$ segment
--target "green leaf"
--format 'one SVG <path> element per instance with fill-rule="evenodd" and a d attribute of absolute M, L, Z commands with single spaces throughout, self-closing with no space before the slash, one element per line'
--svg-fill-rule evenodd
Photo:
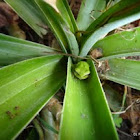
<path fill-rule="evenodd" d="M 106 96 L 109 106 L 110 107 L 112 111 L 116 112 L 121 110 L 122 104 L 122 97 L 120 93 L 119 93 L 107 84 L 105 84 L 104 83 L 103 88 L 105 92 Z"/>
<path fill-rule="evenodd" d="M 121 26 L 123 25 L 132 22 L 126 19 L 126 18 L 130 16 L 135 16 L 132 18 L 135 18 L 136 14 L 139 13 L 139 9 L 140 1 L 138 0 L 121 0 L 121 1 L 117 3 L 113 6 L 110 8 L 100 16 L 97 20 L 93 21 L 91 25 L 88 27 L 87 31 L 93 32 L 98 28 L 99 28 L 104 25 L 109 23 L 112 22 L 114 23 L 116 20 Z M 123 19 L 124 18 L 125 23 L 120 23 L 119 20 Z M 90 32 L 89 34 L 91 34 Z"/>
<path fill-rule="evenodd" d="M 3 140 L 10 140 L 15 138 L 27 125 L 35 116 L 42 108 L 46 103 L 56 92 L 62 85 L 65 79 L 65 66 L 62 59 L 61 60 L 62 56 L 58 55 L 53 56 L 41 57 L 24 61 L 0 69 L 0 103 L 0 139 Z"/>
<path fill-rule="evenodd" d="M 56 126 L 54 117 L 51 111 L 48 110 L 47 105 L 42 109 L 43 110 L 39 113 L 41 114 L 41 118 L 38 118 L 42 124 L 44 132 L 44 135 L 45 139 L 52 140 L 53 140 L 57 137 L 58 131 L 56 130 Z M 49 102 L 50 104 L 50 101 Z"/>
<path fill-rule="evenodd" d="M 31 42 L 16 38 L 1 34 L 0 35 L 0 65 L 4 65 L 14 63 L 18 61 L 20 61 L 26 59 L 35 57 L 40 56 L 46 55 L 48 52 L 48 54 L 52 52 L 56 52 L 55 50 L 49 47 L 39 44 Z"/>
<path fill-rule="evenodd" d="M 106 3 L 105 0 L 83 0 L 80 8 L 80 12 L 79 10 L 77 21 L 78 29 L 83 31 L 86 30 L 89 25 L 103 13 L 101 12 L 105 7 Z"/>
<path fill-rule="evenodd" d="M 75 32 L 75 28 L 77 28 L 73 26 L 76 26 L 76 23 L 72 22 L 75 20 L 71 20 L 72 18 L 72 14 L 68 13 L 70 12 L 70 8 L 68 8 L 69 6 L 66 0 L 52 0 L 54 1 L 50 0 L 52 1 L 48 0 L 38 0 L 37 3 L 39 3 L 40 6 L 40 3 L 44 3 L 46 5 L 47 4 L 51 6 L 52 8 L 53 6 L 53 8 L 57 13 L 59 15 L 62 17 L 66 24 L 70 29 L 72 32 Z M 44 7 L 42 6 L 41 6 L 42 8 Z M 46 8 L 48 7 L 46 6 L 45 6 Z"/>
<path fill-rule="evenodd" d="M 58 134 L 58 131 L 54 128 L 48 124 L 47 125 L 47 121 L 46 123 L 42 118 L 38 118 L 44 127 L 49 130 L 56 134 Z"/>
<path fill-rule="evenodd" d="M 106 79 L 113 81 L 117 83 L 118 83 L 129 86 L 136 89 L 140 90 L 140 61 L 131 60 L 123 59 L 112 59 L 108 61 L 109 70 L 105 72 L 102 76 Z"/>
<path fill-rule="evenodd" d="M 37 5 L 36 6 L 35 0 L 3 0 L 6 2 L 12 7 L 25 22 L 30 25 L 30 26 L 39 36 L 43 37 L 43 34 L 44 36 L 47 32 L 46 29 L 42 28 L 42 26 L 46 25 L 46 21 L 44 16 L 43 14 Z"/>
<path fill-rule="evenodd" d="M 117 127 L 121 127 L 121 125 L 123 121 L 123 119 L 119 116 L 121 115 L 115 114 L 112 115 L 113 117 L 114 122 Z"/>
<path fill-rule="evenodd" d="M 79 54 L 79 46 L 75 36 L 68 28 L 64 27 L 63 26 L 64 33 L 65 31 L 66 39 L 67 37 L 69 47 L 72 54 L 77 55 Z"/>
<path fill-rule="evenodd" d="M 139 28 L 135 28 L 131 30 L 125 31 L 112 35 L 108 36 L 101 40 L 96 43 L 93 47 L 94 48 L 99 48 L 102 52 L 103 56 L 104 57 L 100 59 L 108 59 L 118 57 L 129 56 L 133 56 L 140 55 L 140 28 L 138 27 Z"/>
<path fill-rule="evenodd" d="M 43 12 L 50 27 L 53 31 L 55 34 L 57 39 L 58 39 L 63 50 L 63 51 L 67 52 L 68 48 L 69 48 L 72 53 L 76 55 L 78 55 L 79 51 L 78 44 L 76 39 L 73 33 L 71 28 L 66 21 L 66 17 L 64 17 L 68 14 L 65 15 L 66 11 L 64 10 L 66 10 L 62 1 L 59 3 L 57 2 L 60 2 L 56 0 L 52 1 L 44 0 L 46 1 L 40 0 L 35 0 L 39 6 L 40 8 Z M 62 6 L 62 10 L 61 8 Z"/>
<path fill-rule="evenodd" d="M 35 129 L 36 128 L 32 128 L 27 137 L 26 140 L 38 140 L 39 138 L 39 137 Z"/>
<path fill-rule="evenodd" d="M 77 24 L 75 20 L 74 16 L 71 10 L 67 0 L 62 0 L 68 13 L 72 23 L 74 30 L 74 34 L 78 29 Z M 64 14 L 63 11 L 62 14 Z M 59 3 L 59 2 L 58 1 L 58 3 Z M 60 7 L 60 9 L 61 9 L 61 8 Z"/>
<path fill-rule="evenodd" d="M 34 118 L 32 122 L 34 126 L 35 127 L 39 137 L 39 140 L 43 140 L 44 138 L 44 133 L 39 121 L 35 118 L 35 120 Z"/>
<path fill-rule="evenodd" d="M 61 123 L 60 136 L 59 136 L 61 140 L 79 140 L 77 139 L 83 140 L 87 139 L 88 140 L 99 140 L 103 139 L 112 140 L 116 140 L 118 139 L 117 135 L 109 109 L 106 101 L 104 92 L 103 91 L 93 63 L 89 61 L 90 66 L 91 74 L 89 78 L 85 80 L 80 80 L 75 77 L 71 71 L 72 63 L 71 65 L 71 61 L 69 58 L 67 77 L 67 83 L 65 96 L 64 100 L 64 104 Z"/>
<path fill-rule="evenodd" d="M 105 36 L 111 31 L 119 27 L 134 21 L 140 18 L 140 1 L 138 0 L 122 0 L 105 12 L 96 20 L 91 24 L 87 30 L 86 29 L 85 35 L 82 40 L 83 40 L 81 44 L 80 56 L 84 56 L 89 52 L 92 47 L 97 41 L 101 39 Z"/>

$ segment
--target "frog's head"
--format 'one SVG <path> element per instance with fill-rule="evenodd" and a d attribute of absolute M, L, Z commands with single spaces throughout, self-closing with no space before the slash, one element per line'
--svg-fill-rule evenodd
<path fill-rule="evenodd" d="M 81 61 L 79 62 L 73 66 L 73 71 L 75 76 L 81 80 L 84 79 L 88 78 L 88 77 L 90 73 L 89 64 L 88 63 L 84 61 Z"/>

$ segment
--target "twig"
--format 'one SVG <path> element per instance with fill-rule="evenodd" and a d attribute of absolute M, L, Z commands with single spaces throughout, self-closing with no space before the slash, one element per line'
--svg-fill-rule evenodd
<path fill-rule="evenodd" d="M 123 109 L 125 104 L 127 92 L 127 86 L 125 84 L 124 88 L 124 92 L 122 104 L 121 111 Z"/>
<path fill-rule="evenodd" d="M 97 60 L 91 55 L 90 54 L 90 58 L 95 62 L 98 64 L 99 64 L 101 63 Z"/>
<path fill-rule="evenodd" d="M 34 126 L 32 125 L 27 126 L 25 129 L 32 128 L 34 128 Z"/>
<path fill-rule="evenodd" d="M 116 112 L 112 112 L 112 114 L 123 114 L 124 113 L 132 107 L 136 102 L 135 100 L 132 104 L 127 107 L 124 111 Z"/>
<path fill-rule="evenodd" d="M 90 55 L 90 57 L 85 57 L 77 56 L 72 54 L 68 54 L 59 52 L 47 52 L 45 51 L 44 53 L 52 54 L 56 54 L 60 55 L 73 57 L 76 58 L 88 60 L 88 59 L 92 59 L 95 63 L 99 64 L 99 61 L 98 61 Z"/>
<path fill-rule="evenodd" d="M 128 110 L 136 103 L 136 104 L 140 104 L 140 98 L 136 99 L 134 102 L 130 103 L 132 104 L 130 105 L 123 111 L 116 112 L 112 112 L 112 114 L 122 114 L 126 112 Z"/>
<path fill-rule="evenodd" d="M 89 58 L 77 56 L 72 54 L 68 54 L 59 52 L 47 52 L 45 51 L 44 53 L 52 54 L 56 54 L 66 56 L 68 56 L 81 59 L 89 59 Z"/>
<path fill-rule="evenodd" d="M 129 137 L 133 137 L 131 135 L 126 133 L 122 131 L 117 128 L 116 128 L 118 132 L 119 132 Z"/>

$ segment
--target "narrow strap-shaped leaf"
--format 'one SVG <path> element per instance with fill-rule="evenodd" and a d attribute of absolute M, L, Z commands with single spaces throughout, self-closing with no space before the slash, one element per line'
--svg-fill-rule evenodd
<path fill-rule="evenodd" d="M 101 10 L 102 11 L 105 7 L 106 5 L 106 1 L 104 0 L 83 0 L 81 5 L 80 10 L 78 14 L 77 23 L 79 31 L 80 30 L 85 31 L 90 24 L 102 14 Z"/>
<path fill-rule="evenodd" d="M 45 128 L 46 129 L 50 130 L 51 131 L 56 134 L 58 134 L 58 131 L 54 128 L 48 124 L 47 125 L 47 121 L 46 123 L 42 118 L 39 118 L 40 121 Z"/>
<path fill-rule="evenodd" d="M 20 39 L 12 37 L 6 35 L 0 34 L 0 65 L 5 65 L 17 62 L 18 61 L 19 61 L 30 58 L 34 57 L 41 56 L 45 55 L 50 52 L 56 52 L 55 50 L 51 48 L 44 45 L 38 44 L 39 43 L 35 43 L 28 41 L 27 41 Z"/>
<path fill-rule="evenodd" d="M 50 0 L 52 1 L 48 0 L 38 0 L 41 2 L 42 1 L 43 3 L 43 1 L 48 4 L 55 9 L 56 12 L 63 17 L 63 19 L 72 32 L 75 32 L 76 26 L 75 28 L 76 24 L 74 21 L 73 19 L 72 21 L 72 13 L 70 16 L 70 8 L 68 8 L 69 6 L 66 0 L 52 0 L 54 1 Z"/>
<path fill-rule="evenodd" d="M 5 2 L 7 2 L 18 14 L 24 21 L 25 19 L 25 23 L 26 21 L 28 25 L 29 24 L 32 29 L 40 36 L 43 37 L 41 36 L 47 33 L 46 29 L 42 28 L 42 26 L 46 24 L 45 18 L 43 14 L 37 5 L 36 6 L 35 0 L 5 0 Z"/>
<path fill-rule="evenodd" d="M 40 57 L 33 59 L 26 60 L 0 69 L 0 105 L 13 96 L 32 85 L 50 75 L 46 75 L 47 73 L 47 71 L 51 73 L 51 72 L 53 73 L 54 68 L 56 65 L 60 60 L 61 56 L 50 56 L 46 57 Z M 18 88 L 15 86 L 18 82 Z"/>
<path fill-rule="evenodd" d="M 81 56 L 85 56 L 96 42 L 101 39 L 108 33 L 116 28 L 117 28 L 124 25 L 134 21 L 140 18 L 140 1 L 138 0 L 130 1 L 132 0 L 123 0 L 121 1 L 112 7 L 102 15 L 93 23 L 91 25 L 87 30 L 87 36 L 86 34 L 83 40 L 82 38 L 83 42 L 81 44 L 81 49 L 80 54 Z"/>
<path fill-rule="evenodd" d="M 115 82 L 118 83 L 129 86 L 136 89 L 140 90 L 140 61 L 129 60 L 125 59 L 112 59 L 108 61 L 108 66 L 109 70 L 104 73 L 106 74 L 103 74 L 104 78 Z"/>
<path fill-rule="evenodd" d="M 65 6 L 65 8 L 66 8 L 70 18 L 73 25 L 74 30 L 74 34 L 78 29 L 77 24 L 75 20 L 74 16 L 71 10 L 67 0 L 63 0 L 63 2 Z"/>
<path fill-rule="evenodd" d="M 118 140 L 117 136 L 116 131 L 114 127 L 113 121 L 108 107 L 107 102 L 98 77 L 94 65 L 90 60 L 89 62 L 90 66 L 91 74 L 89 78 L 85 80 L 80 80 L 74 77 L 74 76 L 71 70 L 72 64 L 70 58 L 68 64 L 67 81 L 66 92 L 65 94 L 63 111 L 62 116 L 60 134 L 59 136 L 61 140 L 86 140 L 84 139 L 91 140 L 99 140 L 103 139 L 110 140 Z"/>
<path fill-rule="evenodd" d="M 41 119 L 43 120 L 42 123 L 40 119 L 40 121 L 44 129 L 44 135 L 45 139 L 52 140 L 54 140 L 56 137 L 58 133 L 57 129 L 56 131 L 56 126 L 53 114 L 52 115 L 52 111 L 51 113 L 47 107 L 45 107 L 41 110 L 40 115 L 41 113 Z"/>
<path fill-rule="evenodd" d="M 108 36 L 101 40 L 96 43 L 93 47 L 94 48 L 92 49 L 97 48 L 101 51 L 102 51 L 102 53 L 103 57 L 100 59 L 108 59 L 116 57 L 129 56 L 133 56 L 140 55 L 140 28 L 138 27 L 139 28 L 135 28 L 129 31 L 125 31 L 112 35 Z"/>
<path fill-rule="evenodd" d="M 58 1 L 52 1 L 44 0 L 46 1 L 40 0 L 35 0 L 44 14 L 48 23 L 55 34 L 61 45 L 63 50 L 66 52 L 67 52 L 66 49 L 70 49 L 71 53 L 77 55 L 78 55 L 79 51 L 78 44 L 76 38 L 72 32 L 71 29 L 70 25 L 69 27 L 68 25 L 64 19 L 65 19 L 65 17 L 62 13 L 61 5 L 63 5 L 63 3 L 62 2 L 58 3 Z M 56 6 L 57 2 L 59 6 L 59 7 Z"/>
<path fill-rule="evenodd" d="M 63 29 L 66 36 L 67 42 L 68 40 L 68 45 L 72 54 L 77 55 L 79 54 L 79 46 L 75 36 L 69 29 L 64 26 L 63 25 Z"/>
<path fill-rule="evenodd" d="M 114 89 L 109 85 L 108 84 L 104 84 L 103 87 L 103 88 L 105 92 L 106 96 L 109 106 L 110 107 L 112 111 L 116 112 L 121 110 L 122 104 L 122 98 L 121 94 Z"/>
<path fill-rule="evenodd" d="M 123 17 L 129 16 L 131 14 L 137 13 L 139 11 L 140 1 L 138 0 L 121 0 L 121 1 L 117 3 L 113 6 L 110 8 L 105 12 L 98 18 L 96 19 L 98 20 L 93 21 L 89 27 L 88 27 L 87 31 L 94 31 L 98 28 L 105 25 L 106 24 L 110 22 L 114 22 L 114 21 L 119 19 Z M 129 23 L 132 21 L 126 21 Z"/>
<path fill-rule="evenodd" d="M 24 140 L 38 140 L 39 139 L 38 136 L 37 132 L 35 128 L 32 128 L 32 129 L 29 133 L 26 139 Z"/>
<path fill-rule="evenodd" d="M 3 140 L 10 140 L 15 138 L 35 116 L 42 108 L 46 103 L 62 85 L 65 79 L 65 66 L 62 61 L 61 56 L 56 55 L 54 56 L 50 56 L 37 58 L 22 62 L 0 69 L 0 103 L 0 139 Z"/>

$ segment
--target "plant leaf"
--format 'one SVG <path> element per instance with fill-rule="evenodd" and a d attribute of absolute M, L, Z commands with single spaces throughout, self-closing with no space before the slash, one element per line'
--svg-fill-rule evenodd
<path fill-rule="evenodd" d="M 58 134 L 58 131 L 54 128 L 48 124 L 47 125 L 47 121 L 46 123 L 42 118 L 39 118 L 39 119 L 42 124 L 44 128 L 49 130 L 56 134 Z"/>
<path fill-rule="evenodd" d="M 122 25 L 119 21 L 119 24 L 121 24 L 121 26 L 125 24 L 132 22 L 125 19 L 130 16 L 135 16 L 136 13 L 139 13 L 139 9 L 140 1 L 138 0 L 130 1 L 132 0 L 121 0 L 121 1 L 117 3 L 102 14 L 97 20 L 93 21 L 91 25 L 88 27 L 87 31 L 94 32 L 96 29 L 101 27 L 110 22 L 114 22 L 118 20 L 120 20 L 124 18 L 126 23 L 122 23 Z M 91 34 L 90 32 L 89 34 Z"/>
<path fill-rule="evenodd" d="M 14 2 L 9 0 L 5 0 L 19 15 L 20 16 L 41 36 L 45 34 L 46 34 L 46 24 L 48 24 L 54 32 L 64 52 L 67 53 L 68 45 L 69 44 L 70 49 L 73 54 L 78 55 L 79 51 L 78 46 L 78 44 L 75 37 L 73 33 L 75 33 L 77 30 L 76 22 L 75 21 L 71 11 L 70 10 L 69 6 L 66 0 L 56 0 L 52 1 L 48 0 L 32 0 L 28 2 L 28 0 L 23 1 L 21 0 L 15 0 Z M 68 31 L 68 33 L 65 33 L 64 29 L 62 28 L 66 28 Z M 73 40 L 72 44 L 71 41 L 71 40 Z M 39 4 L 39 8 L 38 6 Z M 74 52 L 73 50 L 74 48 Z"/>
<path fill-rule="evenodd" d="M 46 55 L 48 52 L 48 54 L 52 52 L 56 52 L 55 49 L 53 49 L 49 47 L 36 43 L 35 43 L 12 37 L 2 34 L 0 34 L 0 65 L 4 65 L 14 63 L 18 61 L 19 61 L 30 58 L 40 56 Z"/>
<path fill-rule="evenodd" d="M 42 140 L 41 139 L 43 140 L 44 138 L 44 133 L 41 125 L 40 124 L 40 123 L 35 117 L 32 122 L 34 126 L 35 127 L 39 137 L 38 139 Z"/>
<path fill-rule="evenodd" d="M 79 31 L 80 30 L 85 31 L 90 24 L 97 18 L 102 14 L 102 10 L 104 10 L 104 9 L 106 5 L 106 4 L 105 0 L 83 0 L 81 5 L 80 10 L 78 14 L 77 23 Z"/>
<path fill-rule="evenodd" d="M 57 136 L 58 132 L 56 129 L 53 129 L 57 127 L 56 126 L 55 122 L 54 117 L 51 111 L 48 110 L 47 105 L 42 109 L 43 110 L 39 113 L 41 114 L 42 123 L 40 119 L 39 119 L 43 127 L 44 133 L 44 135 L 45 139 L 52 140 L 54 140 Z M 55 134 L 56 132 L 57 134 Z"/>
<path fill-rule="evenodd" d="M 35 0 L 13 0 L 15 1 L 11 0 L 13 1 L 9 0 L 3 0 L 6 2 L 12 7 L 25 22 L 30 25 L 31 28 L 41 37 L 47 33 L 47 30 L 43 28 L 41 27 L 45 25 L 46 25 L 46 21 L 44 16 L 43 14 L 35 2 Z"/>
<path fill-rule="evenodd" d="M 27 125 L 35 116 L 42 108 L 46 103 L 56 92 L 62 85 L 65 79 L 65 65 L 64 65 L 60 55 L 55 55 L 53 56 L 41 57 L 24 61 L 0 69 L 0 103 L 0 139 L 3 140 L 14 139 Z"/>
<path fill-rule="evenodd" d="M 136 89 L 140 90 L 140 70 L 139 72 L 140 68 L 140 61 L 129 60 L 125 59 L 111 59 L 108 61 L 109 69 L 109 70 L 104 73 L 103 76 L 104 78 L 115 82 L 118 83 L 129 86 Z"/>
<path fill-rule="evenodd" d="M 77 25 L 75 24 L 77 23 L 71 22 L 75 20 L 71 20 L 72 16 L 72 14 L 70 15 L 69 13 L 70 9 L 68 4 L 66 0 L 52 0 L 54 1 L 46 0 L 39 0 L 41 4 L 42 3 L 44 3 L 46 5 L 46 3 L 52 7 L 53 7 L 53 8 L 57 13 L 59 15 L 62 17 L 68 27 L 69 27 L 72 32 L 75 32 L 75 28 L 77 27 L 73 27 Z M 40 6 L 43 7 L 43 6 L 44 5 Z M 36 2 L 38 3 L 40 3 L 38 2 Z M 48 6 L 44 6 L 46 7 Z M 67 9 L 68 8 L 68 11 Z"/>
<path fill-rule="evenodd" d="M 114 122 L 117 127 L 121 127 L 121 125 L 123 121 L 123 119 L 119 116 L 121 115 L 115 114 L 112 115 L 113 117 Z"/>
<path fill-rule="evenodd" d="M 36 1 L 40 8 L 43 12 L 45 16 L 47 21 L 48 21 L 48 23 L 55 34 L 57 39 L 59 40 L 60 44 L 61 45 L 63 50 L 66 52 L 67 52 L 66 49 L 70 49 L 71 53 L 75 55 L 78 55 L 79 51 L 78 44 L 76 39 L 74 35 L 71 30 L 71 27 L 69 26 L 68 25 L 64 19 L 65 16 L 61 13 L 64 7 L 62 5 L 63 5 L 63 3 L 58 3 L 58 1 L 56 0 L 52 1 L 44 0 L 36 0 Z M 60 7 L 56 7 L 58 6 L 56 4 L 60 4 Z M 61 5 L 62 7 L 62 9 L 61 10 Z M 65 8 L 64 12 L 66 10 Z"/>
<path fill-rule="evenodd" d="M 115 34 L 108 36 L 103 39 L 98 41 L 93 47 L 94 48 L 100 48 L 98 49 L 102 50 L 103 57 L 100 59 L 108 59 L 118 57 L 129 56 L 133 56 L 140 55 L 140 27 L 136 28 L 135 28 L 129 31 L 125 31 Z"/>
<path fill-rule="evenodd" d="M 103 88 L 105 92 L 106 96 L 109 106 L 110 107 L 112 111 L 116 112 L 121 110 L 122 106 L 122 97 L 120 93 L 119 93 L 110 86 L 108 84 L 104 84 L 103 87 Z"/>
<path fill-rule="evenodd" d="M 85 35 L 82 40 L 83 40 L 81 44 L 80 56 L 84 56 L 89 52 L 92 47 L 97 41 L 101 39 L 105 36 L 111 31 L 119 27 L 134 21 L 140 18 L 140 1 L 138 0 L 133 0 L 135 1 L 129 0 L 122 0 L 113 6 L 99 17 L 99 18 L 92 23 L 86 31 L 88 33 L 86 34 Z"/>
<path fill-rule="evenodd" d="M 32 129 L 29 133 L 26 139 L 27 140 L 38 140 L 39 138 L 39 137 L 35 129 L 36 128 L 32 128 Z"/>
<path fill-rule="evenodd" d="M 118 139 L 111 115 L 105 97 L 105 95 L 102 89 L 101 84 L 97 75 L 97 73 L 93 64 L 90 60 L 89 62 L 91 70 L 91 74 L 89 78 L 85 80 L 80 80 L 75 77 L 71 71 L 72 63 L 71 65 L 71 61 L 69 58 L 67 77 L 67 83 L 65 96 L 63 110 L 60 131 L 60 136 L 59 136 L 61 140 L 79 140 L 77 139 L 83 140 L 88 139 L 86 140 L 109 139 L 114 140 Z"/>
<path fill-rule="evenodd" d="M 68 13 L 70 18 L 73 25 L 74 33 L 78 30 L 77 24 L 75 20 L 74 16 L 71 10 L 67 0 L 62 0 Z M 58 1 L 58 3 L 59 3 L 59 2 Z M 61 8 L 60 7 L 60 9 L 61 9 Z M 63 12 L 62 11 L 62 13 L 63 13 Z"/>

